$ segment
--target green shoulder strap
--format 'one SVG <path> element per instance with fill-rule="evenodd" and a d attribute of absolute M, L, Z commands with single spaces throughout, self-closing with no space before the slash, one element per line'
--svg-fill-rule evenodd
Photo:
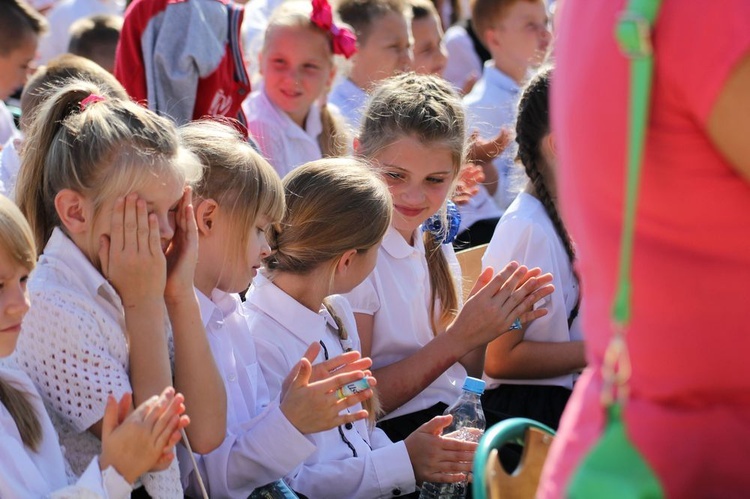
<path fill-rule="evenodd" d="M 619 262 L 617 291 L 612 312 L 614 333 L 606 352 L 602 369 L 603 381 L 602 403 L 606 412 L 606 425 L 600 439 L 583 459 L 568 484 L 567 495 L 572 498 L 592 498 L 605 497 L 614 499 L 661 498 L 665 495 L 658 478 L 640 453 L 628 438 L 622 414 L 628 396 L 627 385 L 630 374 L 630 366 L 625 331 L 631 316 L 631 274 L 634 237 L 635 216 L 650 100 L 653 65 L 651 38 L 652 28 L 662 0 L 629 0 L 617 23 L 615 35 L 622 52 L 630 59 L 630 89 L 625 203 Z"/>

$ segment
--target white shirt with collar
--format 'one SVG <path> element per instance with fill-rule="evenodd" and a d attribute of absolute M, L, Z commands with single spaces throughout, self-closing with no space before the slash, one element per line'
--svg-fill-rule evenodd
<path fill-rule="evenodd" d="M 23 321 L 16 352 L 19 365 L 33 380 L 49 411 L 72 469 L 77 476 L 83 473 L 89 461 L 101 452 L 101 442 L 87 429 L 103 417 L 109 392 L 119 399 L 126 392 L 132 392 L 129 376 L 129 352 L 126 334 L 124 310 L 118 294 L 81 251 L 59 228 L 55 228 L 28 282 L 31 306 Z M 178 465 L 176 459 L 166 471 L 142 475 L 141 480 L 152 497 L 183 497 Z"/>
<path fill-rule="evenodd" d="M 574 320 L 570 329 L 568 329 L 568 318 L 578 299 L 579 286 L 561 239 L 557 234 L 541 202 L 529 194 L 522 191 L 510 206 L 498 224 L 482 260 L 483 268 L 490 266 L 498 270 L 514 260 L 530 268 L 539 267 L 545 273 L 552 273 L 555 291 L 538 304 L 547 310 L 547 315 L 531 322 L 525 329 L 524 339 L 528 341 L 547 342 L 562 342 L 582 340 L 583 336 L 580 324 L 580 316 Z M 567 375 L 544 379 L 525 380 L 521 379 L 493 379 L 484 374 L 488 389 L 495 388 L 501 384 L 552 385 L 562 386 L 572 389 L 577 375 Z"/>
<path fill-rule="evenodd" d="M 275 169 L 281 178 L 297 167 L 310 161 L 321 159 L 322 155 L 318 139 L 323 130 L 321 121 L 320 108 L 317 103 L 313 103 L 307 116 L 304 129 L 295 123 L 290 117 L 271 102 L 263 89 L 252 93 L 248 99 L 243 103 L 243 109 L 247 117 L 249 133 L 256 141 L 263 155 Z"/>
<path fill-rule="evenodd" d="M 417 230 L 414 239 L 415 243 L 412 247 L 394 228 L 390 226 L 380 248 L 375 269 L 366 280 L 346 296 L 354 312 L 373 316 L 372 347 L 371 356 L 374 370 L 390 365 L 414 354 L 435 337 L 429 316 L 431 295 L 431 288 L 421 229 Z M 465 368 L 456 362 L 420 393 L 402 406 L 380 419 L 385 420 L 426 409 L 440 402 L 450 405 L 460 396 L 463 383 L 467 375 Z M 460 291 L 461 272 L 451 244 L 441 246 Z M 436 309 L 436 316 L 439 311 L 439 305 Z"/>
<path fill-rule="evenodd" d="M 211 349 L 227 393 L 227 436 L 219 448 L 206 455 L 194 454 L 210 498 L 248 497 L 254 489 L 279 479 L 293 470 L 315 451 L 315 446 L 309 438 L 299 432 L 280 410 L 277 396 L 272 399 L 260 368 L 254 339 L 250 334 L 239 296 L 214 289 L 210 299 L 196 289 L 202 317 Z M 190 458 L 180 446 L 183 480 L 190 483 L 185 493 L 194 497 L 201 496 Z"/>
<path fill-rule="evenodd" d="M 369 96 L 366 92 L 355 84 L 348 78 L 341 78 L 328 94 L 328 102 L 334 105 L 340 112 L 351 134 L 357 137 Z"/>
<path fill-rule="evenodd" d="M 0 379 L 22 393 L 38 417 L 41 428 L 41 439 L 35 452 L 30 449 L 23 443 L 17 426 L 7 408 L 0 403 L 0 476 L 0 498 L 27 498 L 46 497 L 54 492 L 54 497 L 65 498 L 70 497 L 129 498 L 132 488 L 112 466 L 101 472 L 97 456 L 93 459 L 75 484 L 70 485 L 66 473 L 64 459 L 57 435 L 40 396 L 29 377 L 16 367 L 11 366 L 12 362 L 5 358 L 0 368 Z"/>
<path fill-rule="evenodd" d="M 318 449 L 304 463 L 287 477 L 287 481 L 293 489 L 311 498 L 384 498 L 416 490 L 415 479 L 409 455 L 403 442 L 394 443 L 378 428 L 370 429 L 366 421 L 359 421 L 311 435 Z M 321 342 L 324 346 L 316 362 L 342 354 L 347 348 L 360 349 L 353 315 L 345 299 L 335 295 L 329 298 L 334 309 L 347 331 L 349 340 L 341 342 L 335 321 L 325 309 L 316 313 L 306 308 L 260 274 L 255 279 L 245 302 L 250 330 L 257 341 L 258 358 L 272 394 L 278 394 L 283 380 L 312 342 Z M 362 408 L 358 403 L 349 410 L 357 411 Z"/>
<path fill-rule="evenodd" d="M 482 76 L 477 82 L 469 94 L 464 97 L 463 101 L 466 111 L 468 133 L 477 130 L 482 139 L 492 139 L 496 137 L 502 128 L 508 128 L 514 134 L 518 101 L 520 97 L 521 90 L 518 84 L 510 77 L 495 67 L 494 61 L 490 60 L 485 63 Z M 493 163 L 497 170 L 499 178 L 498 187 L 493 198 L 501 213 L 509 206 L 515 196 L 510 184 L 510 176 L 517 150 L 515 142 L 511 142 L 501 155 L 496 158 Z"/>

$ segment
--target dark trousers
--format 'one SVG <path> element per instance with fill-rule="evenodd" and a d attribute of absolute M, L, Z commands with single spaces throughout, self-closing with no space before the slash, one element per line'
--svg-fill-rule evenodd
<path fill-rule="evenodd" d="M 455 250 L 457 251 L 485 244 L 490 242 L 496 226 L 500 218 L 492 218 L 477 221 L 468 228 L 458 234 L 453 244 Z"/>
<path fill-rule="evenodd" d="M 524 385 L 504 384 L 494 389 L 488 390 L 482 395 L 482 404 L 489 427 L 490 421 L 495 422 L 512 417 L 524 417 L 538 421 L 556 430 L 559 425 L 560 418 L 572 391 L 562 386 L 542 385 Z"/>

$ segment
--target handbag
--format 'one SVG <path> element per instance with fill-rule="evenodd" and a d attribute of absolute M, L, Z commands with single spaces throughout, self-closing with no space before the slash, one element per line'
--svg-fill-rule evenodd
<path fill-rule="evenodd" d="M 653 53 L 651 43 L 651 31 L 662 0 L 629 0 L 616 25 L 615 35 L 621 50 L 630 60 L 630 89 L 624 220 L 621 239 L 617 289 L 612 313 L 614 333 L 606 350 L 602 368 L 603 383 L 601 400 L 605 415 L 605 428 L 600 438 L 584 457 L 568 483 L 567 496 L 574 499 L 606 497 L 611 499 L 662 498 L 666 496 L 657 476 L 628 437 L 622 411 L 628 399 L 628 382 L 631 369 L 626 339 L 626 333 L 631 314 L 631 274 L 634 237 L 635 215 L 650 99 L 653 65 Z"/>

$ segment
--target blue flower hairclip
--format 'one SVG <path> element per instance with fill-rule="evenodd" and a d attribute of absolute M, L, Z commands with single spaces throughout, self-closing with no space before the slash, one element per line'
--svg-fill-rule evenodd
<path fill-rule="evenodd" d="M 447 227 L 443 227 L 443 222 L 440 211 L 427 219 L 424 223 L 424 229 L 430 232 L 438 243 L 443 244 L 449 244 L 454 241 L 459 231 L 461 216 L 455 204 L 451 200 L 447 201 L 445 218 L 447 221 Z"/>

